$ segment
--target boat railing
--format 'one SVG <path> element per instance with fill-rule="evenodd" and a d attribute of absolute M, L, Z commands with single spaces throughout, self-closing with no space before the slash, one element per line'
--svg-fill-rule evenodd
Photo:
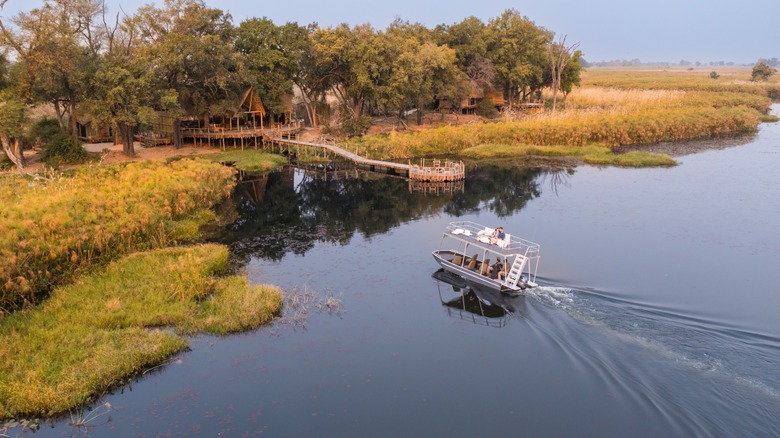
<path fill-rule="evenodd" d="M 521 238 L 511 233 L 507 233 L 509 236 L 509 243 L 504 246 L 494 245 L 479 240 L 479 237 L 490 233 L 493 228 L 471 221 L 455 221 L 448 224 L 447 229 L 449 233 L 464 240 L 485 246 L 485 245 L 496 246 L 490 250 L 497 252 L 507 254 L 521 254 L 528 258 L 534 258 L 539 256 L 540 246 L 538 243 L 532 242 Z"/>

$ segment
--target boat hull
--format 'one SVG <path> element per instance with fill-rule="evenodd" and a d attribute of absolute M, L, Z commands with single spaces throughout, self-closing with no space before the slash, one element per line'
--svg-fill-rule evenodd
<path fill-rule="evenodd" d="M 476 283 L 483 286 L 503 293 L 512 294 L 518 294 L 528 287 L 532 285 L 513 287 L 506 286 L 502 281 L 488 277 L 461 265 L 455 264 L 451 261 L 455 255 L 462 255 L 454 251 L 448 250 L 435 250 L 432 254 L 437 263 L 446 271 L 460 277 L 469 282 Z"/>

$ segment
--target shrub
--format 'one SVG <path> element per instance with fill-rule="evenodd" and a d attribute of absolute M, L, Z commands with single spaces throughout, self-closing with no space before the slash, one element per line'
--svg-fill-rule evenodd
<path fill-rule="evenodd" d="M 31 126 L 29 134 L 29 143 L 41 146 L 51 143 L 55 137 L 63 132 L 56 118 L 47 117 L 39 120 Z"/>
<path fill-rule="evenodd" d="M 340 133 L 349 137 L 360 137 L 367 133 L 371 125 L 371 117 L 364 115 L 355 117 L 348 111 L 342 111 L 341 114 L 343 114 L 341 124 Z"/>
<path fill-rule="evenodd" d="M 53 136 L 45 146 L 45 149 L 41 157 L 42 161 L 51 166 L 56 168 L 61 164 L 73 164 L 84 163 L 93 157 L 77 142 L 69 135 L 63 132 L 59 132 Z"/>
<path fill-rule="evenodd" d="M 476 110 L 475 109 L 476 114 L 489 119 L 493 119 L 497 118 L 500 114 L 498 110 L 492 102 L 488 99 L 482 99 L 478 102 Z"/>
<path fill-rule="evenodd" d="M 764 62 L 760 61 L 754 66 L 752 71 L 751 80 L 755 82 L 760 81 L 766 81 L 771 76 L 777 72 L 777 70 L 771 67 Z"/>

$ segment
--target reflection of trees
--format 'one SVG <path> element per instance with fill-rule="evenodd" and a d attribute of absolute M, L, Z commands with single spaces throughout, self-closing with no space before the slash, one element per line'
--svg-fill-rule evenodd
<path fill-rule="evenodd" d="M 232 197 L 237 219 L 222 232 L 218 240 L 231 245 L 237 255 L 246 261 L 253 256 L 279 260 L 289 251 L 303 255 L 317 241 L 347 244 L 356 232 L 370 236 L 384 233 L 404 222 L 443 212 L 456 216 L 488 210 L 502 217 L 508 216 L 522 209 L 527 202 L 540 194 L 538 180 L 543 171 L 536 169 L 501 169 L 490 165 L 469 171 L 464 192 L 435 196 L 410 191 L 408 182 L 403 179 L 365 173 L 360 176 L 335 173 L 323 176 L 311 171 L 296 170 L 291 168 L 239 184 Z"/>
<path fill-rule="evenodd" d="M 517 168 L 509 167 L 505 168 L 491 165 L 470 169 L 467 175 L 464 193 L 454 196 L 452 203 L 445 208 L 445 212 L 454 216 L 475 213 L 484 210 L 490 211 L 501 217 L 507 217 L 523 209 L 528 201 L 540 195 L 539 185 L 537 181 L 539 176 L 544 171 L 533 168 Z"/>

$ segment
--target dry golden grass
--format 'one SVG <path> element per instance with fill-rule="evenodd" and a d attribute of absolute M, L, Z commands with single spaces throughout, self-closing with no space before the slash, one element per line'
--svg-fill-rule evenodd
<path fill-rule="evenodd" d="M 567 109 L 616 109 L 622 112 L 663 105 L 678 105 L 684 102 L 687 92 L 680 90 L 655 90 L 633 89 L 621 89 L 598 87 L 588 87 L 574 90 L 566 97 L 565 105 Z M 558 115 L 549 112 L 545 115 Z"/>

